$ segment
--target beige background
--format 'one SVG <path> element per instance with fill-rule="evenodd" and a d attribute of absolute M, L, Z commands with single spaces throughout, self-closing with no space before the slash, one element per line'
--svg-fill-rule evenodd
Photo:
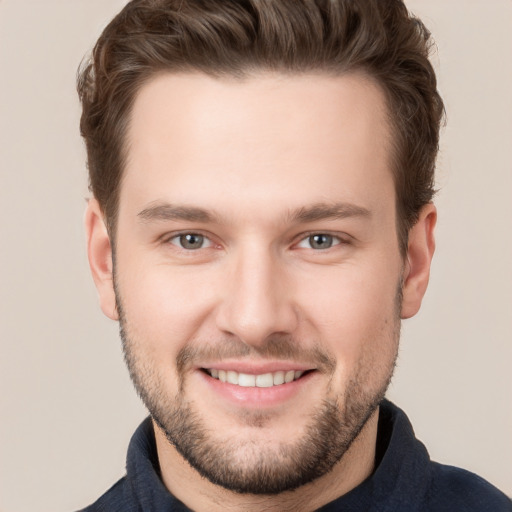
<path fill-rule="evenodd" d="M 5 512 L 70 511 L 90 503 L 123 474 L 126 447 L 133 430 L 145 414 L 132 389 L 122 361 L 116 325 L 101 316 L 87 268 L 82 222 L 86 185 L 83 148 L 78 133 L 79 108 L 74 89 L 75 69 L 109 18 L 125 3 L 121 0 L 0 0 L 0 510 Z M 438 43 L 440 87 L 448 107 L 448 125 L 444 132 L 439 167 L 439 209 L 438 246 L 431 283 L 421 314 L 405 323 L 399 367 L 389 395 L 408 412 L 418 434 L 435 459 L 474 470 L 512 495 L 512 407 L 511 403 L 512 323 L 512 2 L 508 0 L 409 0 L 408 4 L 430 27 Z"/>

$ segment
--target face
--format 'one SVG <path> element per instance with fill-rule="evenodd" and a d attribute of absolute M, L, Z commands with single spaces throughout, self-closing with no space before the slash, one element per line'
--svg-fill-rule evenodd
<path fill-rule="evenodd" d="M 121 188 L 114 271 L 116 297 L 126 358 L 134 383 L 154 419 L 176 449 L 197 471 L 214 483 L 239 492 L 274 493 L 293 488 L 317 478 L 335 466 L 381 401 L 392 374 L 398 346 L 403 268 L 397 241 L 394 186 L 390 168 L 389 135 L 383 95 L 379 88 L 363 76 L 260 75 L 242 80 L 211 78 L 201 74 L 165 75 L 156 77 L 142 88 L 135 101 L 128 136 L 128 160 Z"/>

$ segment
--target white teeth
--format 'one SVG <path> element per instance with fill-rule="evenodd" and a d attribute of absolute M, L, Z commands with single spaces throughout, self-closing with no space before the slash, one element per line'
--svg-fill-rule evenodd
<path fill-rule="evenodd" d="M 276 385 L 280 385 L 284 383 L 285 381 L 285 375 L 283 371 L 277 371 L 273 376 L 273 384 Z"/>
<path fill-rule="evenodd" d="M 221 370 L 211 369 L 207 371 L 212 377 L 218 379 L 218 380 L 243 387 L 270 387 L 287 383 L 289 383 L 300 378 L 304 373 L 304 371 L 295 371 L 291 370 L 286 372 L 282 371 L 257 375 L 240 373 L 230 370 Z"/>
<path fill-rule="evenodd" d="M 248 387 L 255 387 L 256 385 L 256 376 L 254 375 L 244 374 L 240 373 L 239 375 L 238 384 L 239 386 Z"/>
<path fill-rule="evenodd" d="M 270 373 L 266 373 L 268 374 L 264 374 L 256 376 L 256 386 L 259 387 L 271 387 L 274 385 L 273 382 L 273 375 Z"/>
<path fill-rule="evenodd" d="M 227 382 L 231 384 L 235 384 L 238 385 L 239 377 L 238 373 L 233 371 L 227 371 Z"/>

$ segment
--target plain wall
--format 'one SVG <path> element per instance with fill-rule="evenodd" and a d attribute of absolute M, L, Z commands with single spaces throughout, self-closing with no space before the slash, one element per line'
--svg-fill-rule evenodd
<path fill-rule="evenodd" d="M 78 133 L 79 107 L 75 91 L 75 75 L 78 64 L 104 26 L 125 2 L 117 0 L 0 0 L 0 508 L 3 512 L 64 511 L 76 510 L 92 502 L 123 474 L 126 449 L 131 433 L 146 414 L 133 390 L 123 364 L 116 324 L 102 317 L 88 269 L 82 222 L 87 193 L 84 149 Z M 389 396 L 408 413 L 419 438 L 425 442 L 434 459 L 473 470 L 512 495 L 512 150 L 512 2 L 508 0 L 408 0 L 409 8 L 422 17 L 437 41 L 439 56 L 434 57 L 448 114 L 438 166 L 438 248 L 434 260 L 430 287 L 419 316 L 404 323 L 400 362 Z"/>

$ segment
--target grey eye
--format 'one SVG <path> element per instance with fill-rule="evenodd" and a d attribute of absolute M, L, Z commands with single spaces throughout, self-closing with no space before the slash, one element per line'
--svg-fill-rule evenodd
<path fill-rule="evenodd" d="M 333 246 L 334 242 L 334 238 L 332 235 L 324 234 L 315 234 L 308 237 L 308 243 L 311 248 L 320 250 L 323 249 L 327 249 Z"/>
<path fill-rule="evenodd" d="M 183 234 L 175 237 L 179 243 L 180 246 L 184 249 L 190 250 L 194 250 L 199 249 L 203 247 L 205 242 L 205 237 L 199 234 L 189 233 L 187 234 Z"/>
<path fill-rule="evenodd" d="M 324 233 L 315 233 L 307 236 L 299 242 L 298 247 L 303 249 L 326 250 L 341 243 L 341 239 L 337 236 Z"/>

